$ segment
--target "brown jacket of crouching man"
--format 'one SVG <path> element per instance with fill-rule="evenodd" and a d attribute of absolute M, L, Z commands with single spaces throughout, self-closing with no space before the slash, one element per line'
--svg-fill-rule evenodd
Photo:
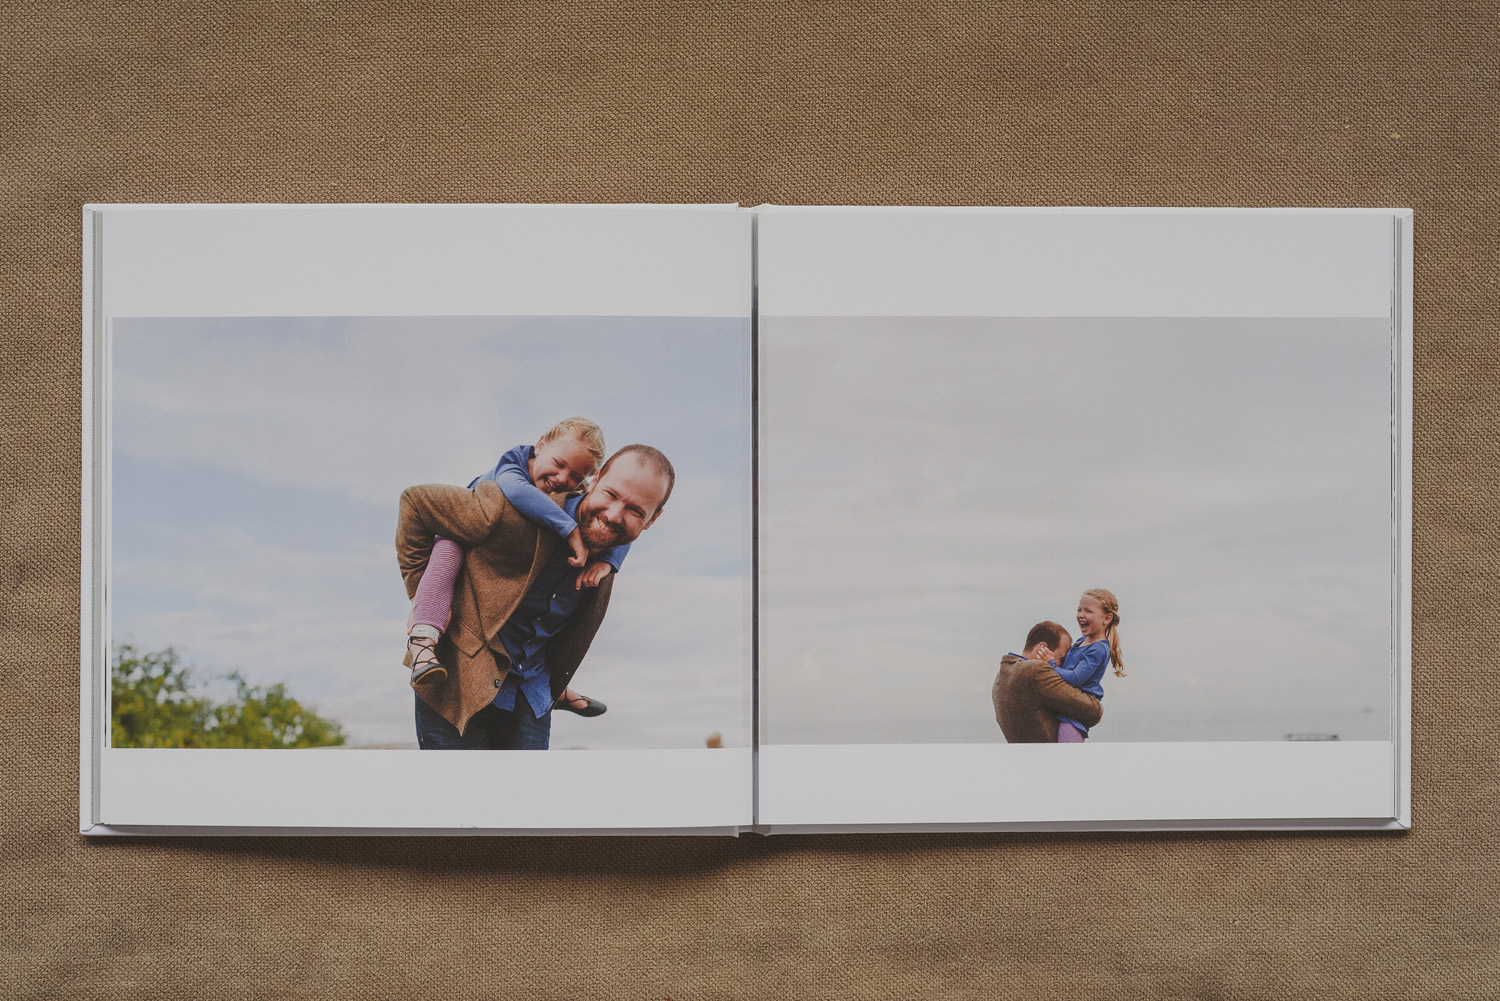
<path fill-rule="evenodd" d="M 1090 727 L 1097 725 L 1102 717 L 1102 708 L 1099 700 L 1064 681 L 1051 664 L 1041 660 L 1031 660 L 1012 653 L 1003 658 L 992 688 L 992 696 L 997 720 L 1008 743 L 1056 743 L 1058 736 L 1058 715 L 1064 716 Z"/>

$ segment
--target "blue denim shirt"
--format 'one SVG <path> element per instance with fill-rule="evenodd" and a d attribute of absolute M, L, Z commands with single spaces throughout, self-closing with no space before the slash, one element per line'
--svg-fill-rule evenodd
<path fill-rule="evenodd" d="M 500 629 L 499 636 L 512 662 L 512 669 L 492 703 L 502 710 L 514 710 L 517 692 L 522 693 L 538 719 L 550 711 L 553 699 L 546 657 L 546 642 L 561 631 L 585 593 L 574 585 L 580 569 L 568 565 L 569 548 L 560 544 L 554 546 L 533 583 L 506 623 Z M 564 506 L 567 514 L 572 516 L 582 496 L 567 498 Z"/>

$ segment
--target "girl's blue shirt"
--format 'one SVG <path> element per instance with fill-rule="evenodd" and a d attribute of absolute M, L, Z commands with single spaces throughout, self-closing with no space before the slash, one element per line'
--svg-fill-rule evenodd
<path fill-rule="evenodd" d="M 1107 637 L 1090 643 L 1081 643 L 1073 645 L 1065 656 L 1062 664 L 1054 668 L 1060 676 L 1071 685 L 1102 700 L 1103 692 L 1101 681 L 1110 661 L 1110 647 Z M 1071 724 L 1087 735 L 1089 728 L 1070 718 L 1059 717 L 1059 721 Z"/>
<path fill-rule="evenodd" d="M 498 485 L 509 502 L 527 519 L 547 527 L 560 537 L 565 538 L 578 527 L 574 518 L 532 483 L 529 473 L 529 464 L 535 450 L 534 446 L 522 445 L 505 452 L 492 470 L 478 477 L 469 484 L 470 489 L 482 480 L 490 480 Z M 597 558 L 608 561 L 618 573 L 629 548 L 629 543 L 598 552 Z"/>

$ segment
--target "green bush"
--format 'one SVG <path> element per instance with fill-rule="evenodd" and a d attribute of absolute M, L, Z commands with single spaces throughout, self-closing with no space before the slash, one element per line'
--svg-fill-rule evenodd
<path fill-rule="evenodd" d="M 115 747 L 194 748 L 300 748 L 342 745 L 346 740 L 340 724 L 305 708 L 286 694 L 283 683 L 263 688 L 250 685 L 238 674 L 228 675 L 237 687 L 233 701 L 219 704 L 196 692 L 191 670 L 182 664 L 173 649 L 142 653 L 127 645 L 118 648 L 111 669 L 112 743 Z"/>

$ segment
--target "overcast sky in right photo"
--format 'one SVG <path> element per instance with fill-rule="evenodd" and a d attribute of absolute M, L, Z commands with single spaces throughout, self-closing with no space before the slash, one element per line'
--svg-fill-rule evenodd
<path fill-rule="evenodd" d="M 1083 590 L 1104 587 L 1119 597 L 1125 677 L 1104 676 L 1104 715 L 1090 741 L 1282 740 L 1295 736 L 1381 741 L 1391 737 L 1393 610 L 1391 339 L 1388 321 L 1332 319 L 768 318 L 760 326 L 760 739 L 764 744 L 1001 742 L 989 690 L 1002 655 L 1020 650 L 1033 623 L 1051 618 L 1077 634 L 1075 610 Z"/>

